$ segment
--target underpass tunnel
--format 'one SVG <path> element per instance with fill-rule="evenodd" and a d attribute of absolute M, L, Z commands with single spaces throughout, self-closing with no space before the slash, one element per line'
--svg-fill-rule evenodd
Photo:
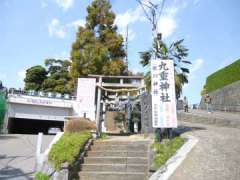
<path fill-rule="evenodd" d="M 39 132 L 43 132 L 44 134 L 48 134 L 48 129 L 51 128 L 60 128 L 62 131 L 65 123 L 62 121 L 41 120 L 31 119 L 13 118 L 9 118 L 8 123 L 8 132 L 14 134 L 38 134 Z"/>

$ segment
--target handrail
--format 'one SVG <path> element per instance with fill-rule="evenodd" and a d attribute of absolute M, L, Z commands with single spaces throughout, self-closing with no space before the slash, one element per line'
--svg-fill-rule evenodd
<path fill-rule="evenodd" d="M 31 90 L 27 91 L 21 90 L 10 90 L 8 94 L 9 95 L 16 95 L 20 96 L 23 95 L 36 97 L 45 98 L 63 99 L 66 100 L 75 100 L 76 98 L 76 96 L 71 96 L 71 95 L 66 93 L 66 94 L 57 93 L 51 92 L 35 91 Z"/>

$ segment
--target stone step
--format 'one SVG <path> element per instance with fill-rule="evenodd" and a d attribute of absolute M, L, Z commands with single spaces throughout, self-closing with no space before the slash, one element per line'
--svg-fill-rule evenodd
<path fill-rule="evenodd" d="M 131 145 L 136 144 L 141 145 L 145 145 L 149 143 L 149 141 L 94 141 L 94 145 Z"/>
<path fill-rule="evenodd" d="M 147 173 L 148 167 L 147 165 L 137 164 L 83 164 L 81 167 L 81 171 L 98 171 L 119 172 L 143 172 Z"/>
<path fill-rule="evenodd" d="M 143 151 L 103 151 L 99 150 L 101 151 L 88 151 L 87 156 L 92 157 L 90 156 L 101 157 L 105 156 L 114 157 L 147 157 L 147 152 Z"/>
<path fill-rule="evenodd" d="M 136 144 L 130 145 L 103 145 L 105 144 L 101 145 L 100 144 L 96 145 L 93 145 L 91 148 L 91 150 L 95 151 L 100 150 L 105 150 L 120 151 L 147 151 L 148 149 L 149 148 L 145 145 L 140 145 Z"/>
<path fill-rule="evenodd" d="M 80 180 L 145 180 L 147 179 L 147 175 L 145 173 L 127 172 L 94 172 L 96 171 L 92 172 L 83 171 L 79 173 Z"/>
<path fill-rule="evenodd" d="M 139 158 L 141 157 L 129 157 L 125 158 L 121 157 L 85 157 L 84 160 L 84 164 L 142 164 L 147 165 L 148 161 L 148 159 L 143 157 Z"/>

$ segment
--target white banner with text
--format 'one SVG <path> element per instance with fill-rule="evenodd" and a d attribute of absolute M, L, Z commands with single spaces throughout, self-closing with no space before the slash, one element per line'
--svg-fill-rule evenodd
<path fill-rule="evenodd" d="M 151 83 L 152 105 L 152 123 L 154 128 L 176 128 L 177 126 L 176 102 L 175 89 L 174 69 L 174 65 L 173 60 L 163 60 L 158 59 L 154 60 L 151 60 Z"/>

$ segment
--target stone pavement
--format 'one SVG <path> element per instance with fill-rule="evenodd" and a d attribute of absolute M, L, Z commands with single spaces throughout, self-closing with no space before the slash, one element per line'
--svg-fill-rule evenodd
<path fill-rule="evenodd" d="M 17 134 L 5 134 L 7 135 L 0 134 L 0 179 L 2 180 L 6 179 L 7 180 L 23 180 L 32 179 L 32 178 L 34 174 L 35 156 L 37 139 L 37 135 Z M 43 149 L 45 149 L 51 141 L 52 140 L 54 136 L 44 135 L 43 138 Z"/>
<path fill-rule="evenodd" d="M 224 118 L 232 120 L 240 120 L 240 112 L 230 112 L 218 111 L 214 111 L 211 113 L 209 113 L 205 110 L 195 110 L 193 109 L 189 111 L 189 113 L 195 115 L 206 116 L 214 118 Z"/>
<path fill-rule="evenodd" d="M 222 126 L 238 128 L 240 129 L 240 112 L 235 112 L 237 113 L 231 112 L 214 111 L 211 113 L 209 113 L 205 110 L 191 110 L 187 113 L 182 112 L 184 111 L 179 111 L 178 114 L 178 119 L 182 121 L 192 122 L 196 123 L 207 124 L 213 124 L 218 126 Z"/>
<path fill-rule="evenodd" d="M 188 134 L 193 136 L 199 139 L 198 144 L 194 148 L 188 155 L 187 157 L 170 178 L 169 180 L 240 180 L 240 129 L 234 128 L 211 126 L 213 125 L 206 125 L 194 123 L 188 123 L 184 122 L 186 123 L 181 123 L 180 132 L 186 132 L 182 135 Z"/>

